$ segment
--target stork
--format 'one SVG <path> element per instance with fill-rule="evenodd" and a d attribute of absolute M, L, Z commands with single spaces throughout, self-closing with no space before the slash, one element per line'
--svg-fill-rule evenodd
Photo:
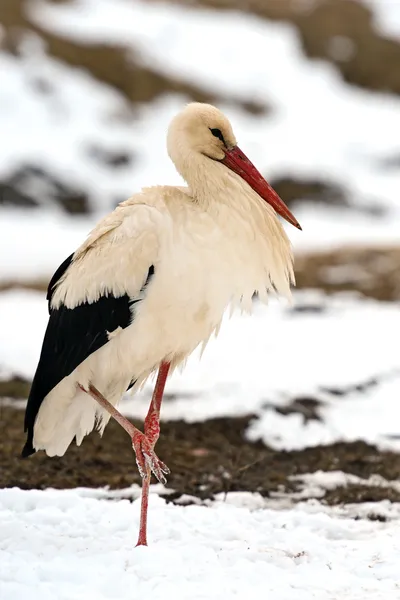
<path fill-rule="evenodd" d="M 164 484 L 169 470 L 153 451 L 160 432 L 160 408 L 167 378 L 202 342 L 204 346 L 212 334 L 218 332 L 224 312 L 231 305 L 250 311 L 254 292 L 264 301 L 271 289 L 288 298 L 294 278 L 290 243 L 277 214 L 301 230 L 295 217 L 238 146 L 230 122 L 218 109 L 208 104 L 190 103 L 173 119 L 167 133 L 168 154 L 188 187 L 156 186 L 142 189 L 100 221 L 80 247 L 61 264 L 50 281 L 47 294 L 49 319 L 25 414 L 26 442 L 22 452 L 23 458 L 43 449 L 49 456 L 62 456 L 75 437 L 77 446 L 96 427 L 102 435 L 111 415 L 130 436 L 142 482 L 140 525 L 137 545 L 147 545 L 147 509 L 151 473 Z M 142 433 L 118 411 L 117 406 L 123 394 L 130 388 L 133 394 L 158 369 L 158 375 Z"/>

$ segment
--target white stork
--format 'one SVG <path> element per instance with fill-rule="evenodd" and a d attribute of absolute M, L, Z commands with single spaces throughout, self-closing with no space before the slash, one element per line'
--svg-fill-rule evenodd
<path fill-rule="evenodd" d="M 216 108 L 208 104 L 190 103 L 171 121 L 167 138 L 168 153 L 176 168 L 187 183 L 187 187 L 158 186 L 146 188 L 118 206 L 113 212 L 100 221 L 83 244 L 57 268 L 48 288 L 49 319 L 25 414 L 26 443 L 22 452 L 23 457 L 44 449 L 48 456 L 63 455 L 75 437 L 77 445 L 96 427 L 102 433 L 110 417 L 114 417 L 130 435 L 140 475 L 143 479 L 140 527 L 137 545 L 147 545 L 147 507 L 151 472 L 163 483 L 169 470 L 153 451 L 160 432 L 159 415 L 166 379 L 176 366 L 184 362 L 200 343 L 206 344 L 212 333 L 217 332 L 227 306 L 237 305 L 250 310 L 254 293 L 264 300 L 271 288 L 288 297 L 293 278 L 291 245 L 276 213 L 300 229 L 300 225 L 283 202 L 239 148 L 228 119 Z M 131 387 L 135 392 L 157 368 L 158 374 L 143 433 L 122 416 L 116 407 L 123 394 Z"/>

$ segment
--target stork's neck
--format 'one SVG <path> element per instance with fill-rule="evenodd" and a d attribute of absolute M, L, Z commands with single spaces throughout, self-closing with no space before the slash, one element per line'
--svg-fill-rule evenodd
<path fill-rule="evenodd" d="M 177 166 L 178 170 L 187 183 L 189 187 L 193 200 L 202 208 L 210 212 L 219 211 L 222 204 L 228 204 L 231 209 L 235 211 L 235 204 L 239 207 L 243 201 L 243 191 L 248 187 L 246 183 L 230 171 L 222 164 L 205 156 L 194 153 L 190 156 L 190 154 L 185 161 Z"/>
<path fill-rule="evenodd" d="M 231 253 L 245 257 L 248 250 L 249 256 L 243 262 L 243 268 L 255 268 L 260 279 L 253 286 L 261 293 L 272 285 L 281 295 L 290 296 L 290 282 L 294 280 L 290 242 L 273 208 L 266 202 L 243 180 L 224 165 L 205 156 L 185 154 L 185 160 L 174 162 L 179 172 L 188 184 L 191 198 L 202 211 L 207 212 L 226 242 L 225 247 Z M 199 225 L 198 212 L 192 221 L 197 228 Z M 210 219 L 205 219 L 204 223 L 210 223 Z"/>
<path fill-rule="evenodd" d="M 203 210 L 211 214 L 225 228 L 229 221 L 233 231 L 237 229 L 246 230 L 250 238 L 258 235 L 268 238 L 278 237 L 283 239 L 285 244 L 289 244 L 286 234 L 273 208 L 254 191 L 243 179 L 220 162 L 198 153 L 193 152 L 184 154 L 185 160 L 173 160 L 178 170 L 189 186 L 190 194 L 194 202 Z"/>

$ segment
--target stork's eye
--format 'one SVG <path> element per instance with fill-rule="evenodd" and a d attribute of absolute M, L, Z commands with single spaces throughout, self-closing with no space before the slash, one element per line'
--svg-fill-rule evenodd
<path fill-rule="evenodd" d="M 220 129 L 216 128 L 210 128 L 211 133 L 216 137 L 218 138 L 225 144 L 224 138 L 222 133 Z"/>

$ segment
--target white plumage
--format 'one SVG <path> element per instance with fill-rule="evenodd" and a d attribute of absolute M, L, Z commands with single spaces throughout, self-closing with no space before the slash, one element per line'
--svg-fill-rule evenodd
<path fill-rule="evenodd" d="M 293 281 L 292 256 L 289 241 L 273 207 L 246 183 L 223 159 L 238 146 L 230 125 L 221 112 L 212 106 L 194 103 L 187 106 L 171 123 L 168 134 L 168 152 L 178 171 L 187 182 L 188 187 L 159 186 L 146 188 L 120 205 L 97 225 L 73 256 L 72 261 L 53 288 L 50 310 L 57 311 L 62 307 L 72 310 L 83 303 L 93 306 L 104 296 L 117 298 L 126 295 L 138 301 L 131 307 L 132 319 L 129 325 L 108 332 L 108 342 L 91 354 L 46 395 L 38 409 L 33 432 L 33 449 L 44 449 L 49 456 L 64 454 L 75 435 L 78 444 L 97 424 L 102 432 L 110 414 L 76 384 L 86 389 L 91 383 L 115 406 L 134 379 L 133 392 L 164 362 L 171 363 L 172 369 L 183 362 L 199 344 L 206 343 L 212 333 L 218 331 L 224 312 L 232 305 L 251 310 L 253 296 L 256 291 L 262 301 L 273 288 L 280 294 L 290 298 L 290 285 Z M 145 286 L 150 267 L 154 267 L 154 274 Z"/>

